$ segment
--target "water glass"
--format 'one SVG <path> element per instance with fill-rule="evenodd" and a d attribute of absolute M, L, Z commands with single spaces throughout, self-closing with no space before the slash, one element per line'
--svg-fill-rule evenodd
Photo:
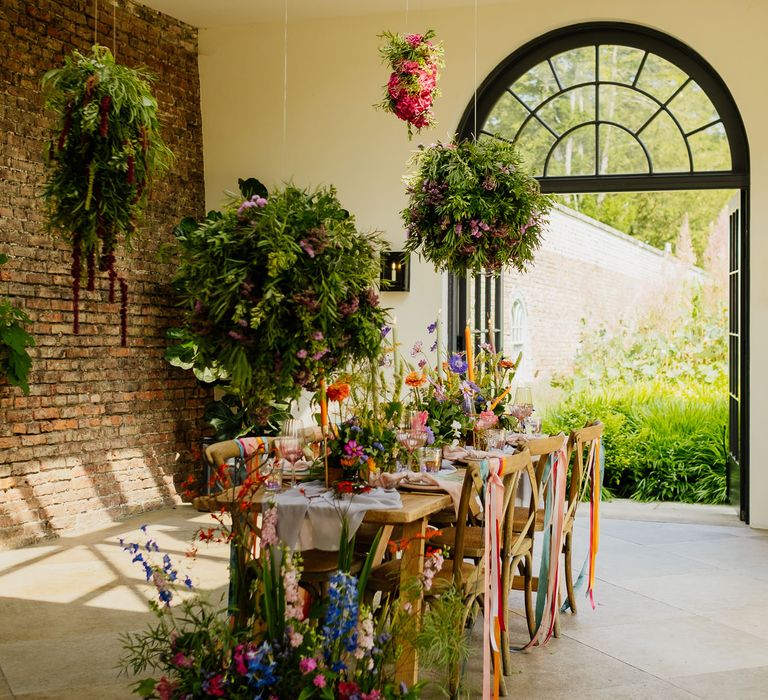
<path fill-rule="evenodd" d="M 264 480 L 264 486 L 267 491 L 274 492 L 282 490 L 282 458 L 267 459 L 261 466 L 259 471 Z"/>
<path fill-rule="evenodd" d="M 503 451 L 505 444 L 506 431 L 502 429 L 490 429 L 485 431 L 486 451 Z"/>
<path fill-rule="evenodd" d="M 542 427 L 542 418 L 538 416 L 532 415 L 525 419 L 525 433 L 530 434 L 537 435 L 541 433 Z"/>
<path fill-rule="evenodd" d="M 419 447 L 416 451 L 420 471 L 434 473 L 439 471 L 441 466 L 441 449 L 432 447 Z"/>

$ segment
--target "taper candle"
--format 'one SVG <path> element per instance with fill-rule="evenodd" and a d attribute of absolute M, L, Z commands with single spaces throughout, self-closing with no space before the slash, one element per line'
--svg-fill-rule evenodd
<path fill-rule="evenodd" d="M 441 323 L 442 309 L 438 310 L 436 325 L 436 375 L 439 382 L 441 379 L 442 368 L 441 351 Z"/>
<path fill-rule="evenodd" d="M 465 340 L 466 358 L 468 367 L 467 372 L 467 377 L 469 381 L 474 381 L 474 368 L 473 364 L 474 358 L 472 334 L 469 323 L 465 327 Z"/>

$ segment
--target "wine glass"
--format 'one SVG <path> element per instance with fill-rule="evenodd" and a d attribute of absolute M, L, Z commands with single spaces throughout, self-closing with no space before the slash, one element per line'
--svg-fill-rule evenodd
<path fill-rule="evenodd" d="M 295 474 L 295 463 L 303 454 L 303 441 L 300 437 L 282 435 L 277 437 L 276 441 L 276 445 L 281 457 L 287 460 L 291 466 L 291 482 L 290 487 L 294 489 L 297 485 Z"/>
<path fill-rule="evenodd" d="M 523 431 L 525 427 L 525 420 L 530 416 L 533 411 L 533 407 L 531 387 L 526 384 L 516 387 L 513 404 L 509 412 L 518 420 Z"/>
<path fill-rule="evenodd" d="M 301 438 L 303 435 L 303 421 L 296 419 L 287 419 L 283 424 L 280 436 L 293 437 Z"/>
<path fill-rule="evenodd" d="M 411 413 L 408 417 L 403 420 L 396 434 L 396 438 L 399 444 L 405 449 L 408 454 L 408 461 L 405 469 L 410 470 L 413 462 L 413 454 L 417 448 L 425 446 L 427 438 L 426 431 L 423 424 Z"/>

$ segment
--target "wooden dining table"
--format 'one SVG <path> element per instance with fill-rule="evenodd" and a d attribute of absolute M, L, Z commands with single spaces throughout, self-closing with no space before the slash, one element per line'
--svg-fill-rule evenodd
<path fill-rule="evenodd" d="M 400 569 L 400 583 L 404 584 L 423 573 L 427 523 L 430 516 L 452 506 L 452 499 L 447 493 L 439 491 L 425 493 L 401 490 L 402 507 L 394 509 L 373 509 L 366 511 L 362 522 L 380 526 L 382 530 L 379 546 L 374 555 L 374 565 L 381 562 L 395 527 L 399 525 L 402 529 L 402 541 L 408 544 L 402 550 L 402 563 Z M 418 654 L 410 638 L 396 640 L 402 649 L 396 661 L 395 678 L 397 683 L 403 682 L 409 687 L 418 681 Z M 213 505 L 217 508 L 225 507 L 233 501 L 237 489 L 227 489 L 216 496 L 197 499 L 196 507 L 208 509 Z M 274 497 L 275 493 L 260 489 L 248 498 L 252 512 L 260 512 L 264 504 Z M 400 590 L 409 592 L 402 595 L 410 595 L 409 602 L 414 615 L 421 616 L 423 601 L 422 592 L 412 593 L 416 587 L 401 585 Z"/>

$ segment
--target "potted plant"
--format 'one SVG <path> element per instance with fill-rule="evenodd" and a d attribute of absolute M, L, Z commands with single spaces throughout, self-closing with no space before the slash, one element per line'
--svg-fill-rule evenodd
<path fill-rule="evenodd" d="M 303 389 L 316 390 L 321 378 L 356 361 L 378 356 L 386 311 L 380 307 L 376 289 L 380 268 L 379 257 L 384 245 L 378 234 L 360 233 L 356 228 L 354 218 L 340 203 L 333 187 L 311 191 L 288 185 L 269 194 L 263 185 L 254 179 L 241 182 L 241 197 L 199 223 L 187 218 L 174 230 L 181 260 L 173 282 L 182 314 L 182 324 L 168 332 L 174 342 L 165 355 L 173 365 L 193 369 L 201 380 L 222 382 L 228 392 L 237 395 L 257 423 L 265 423 L 275 403 L 296 400 Z"/>
<path fill-rule="evenodd" d="M 20 387 L 25 395 L 29 394 L 28 376 L 31 365 L 31 359 L 27 349 L 35 345 L 33 337 L 26 331 L 25 326 L 31 321 L 23 310 L 12 304 L 10 300 L 0 298 L 0 377 L 5 377 L 9 385 Z M 8 259 L 6 255 L 0 253 L 0 265 L 5 264 Z"/>
<path fill-rule="evenodd" d="M 418 150 L 412 161 L 413 172 L 407 184 L 408 206 L 401 212 L 407 233 L 406 250 L 420 253 L 439 270 L 445 270 L 463 276 L 468 270 L 476 274 L 485 270 L 496 272 L 507 266 L 524 272 L 540 244 L 542 229 L 552 199 L 541 194 L 537 181 L 522 169 L 519 156 L 511 145 L 496 139 L 482 139 L 477 141 L 465 140 L 446 144 L 438 143 Z"/>

